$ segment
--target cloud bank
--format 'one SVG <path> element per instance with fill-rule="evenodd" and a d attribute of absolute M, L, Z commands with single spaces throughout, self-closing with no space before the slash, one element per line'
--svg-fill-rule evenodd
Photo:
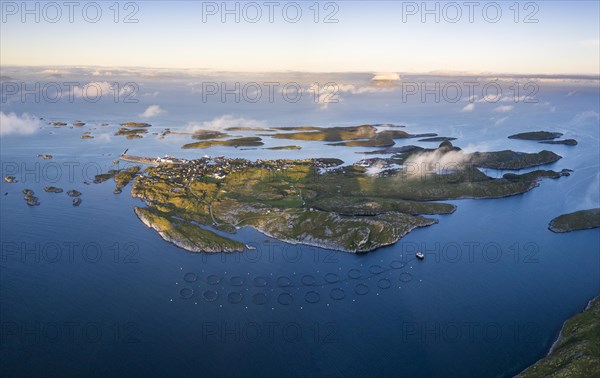
<path fill-rule="evenodd" d="M 4 112 L 0 112 L 0 136 L 13 135 L 29 135 L 35 133 L 41 126 L 39 119 L 26 113 L 24 113 L 20 116 L 14 113 L 5 114 Z"/>
<path fill-rule="evenodd" d="M 438 173 L 450 170 L 454 170 L 467 163 L 468 161 L 468 156 L 462 151 L 446 151 L 438 149 L 434 151 L 423 152 L 411 155 L 404 163 L 405 171 L 409 176 L 423 176 L 432 173 Z"/>
<path fill-rule="evenodd" d="M 475 108 L 475 104 L 473 103 L 469 103 L 464 107 L 462 108 L 462 112 L 472 112 Z"/>
<path fill-rule="evenodd" d="M 230 127 L 261 128 L 267 126 L 266 122 L 258 120 L 249 119 L 243 118 L 237 118 L 231 115 L 223 115 L 223 116 L 214 118 L 210 121 L 198 122 L 189 122 L 186 127 L 187 131 L 208 130 L 223 130 Z"/>

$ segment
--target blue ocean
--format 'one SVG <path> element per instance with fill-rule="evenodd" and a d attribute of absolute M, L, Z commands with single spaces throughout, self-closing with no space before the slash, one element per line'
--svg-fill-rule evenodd
<path fill-rule="evenodd" d="M 263 100 L 256 102 L 214 99 L 207 102 L 181 79 L 169 79 L 141 82 L 136 103 L 115 102 L 111 97 L 93 103 L 76 98 L 73 102 L 14 98 L 3 105 L 3 112 L 42 118 L 37 129 L 26 135 L 13 133 L 1 137 L 2 176 L 14 175 L 18 183 L 1 183 L 0 220 L 2 251 L 0 262 L 1 343 L 0 358 L 5 374 L 36 376 L 315 376 L 512 377 L 547 354 L 564 321 L 584 309 L 588 301 L 600 293 L 600 229 L 557 234 L 548 230 L 548 222 L 558 215 L 599 206 L 600 138 L 600 93 L 597 83 L 540 82 L 535 102 L 522 101 L 474 102 L 471 110 L 465 95 L 457 102 L 414 96 L 404 102 L 400 89 L 341 92 L 338 103 L 316 103 L 310 95 L 297 102 Z M 446 201 L 457 206 L 455 214 L 434 216 L 440 223 L 411 232 L 396 244 L 365 254 L 352 254 L 280 242 L 249 228 L 242 228 L 232 237 L 254 248 L 239 254 L 194 254 L 171 245 L 137 219 L 132 207 L 144 204 L 130 195 L 131 184 L 118 195 L 113 194 L 114 182 L 92 183 L 94 175 L 129 164 L 115 161 L 126 148 L 133 155 L 198 158 L 204 155 L 265 159 L 336 156 L 349 165 L 365 157 L 369 148 L 331 147 L 319 142 L 290 142 L 264 137 L 266 145 L 299 144 L 303 150 L 291 151 L 214 147 L 204 150 L 181 150 L 191 139 L 187 134 L 169 134 L 162 140 L 159 133 L 166 128 L 183 131 L 193 128 L 304 126 L 346 126 L 365 124 L 405 124 L 407 132 L 456 137 L 454 144 L 468 151 L 555 151 L 562 159 L 541 169 L 573 169 L 569 177 L 541 181 L 539 187 L 522 195 L 498 199 Z M 145 108 L 159 102 L 163 112 L 145 121 L 153 124 L 143 139 L 128 140 L 115 134 L 121 122 L 138 121 Z M 541 130 L 556 131 L 578 141 L 578 146 L 550 145 L 506 138 L 513 133 Z M 47 185 L 82 191 L 80 207 L 73 207 L 67 194 L 43 192 Z M 28 207 L 21 195 L 24 188 L 34 189 L 41 206 Z M 48 122 L 86 122 L 84 127 L 52 127 Z M 431 147 L 436 144 L 409 139 L 396 142 Z M 506 172 L 487 170 L 488 176 L 499 177 Z M 415 251 L 425 252 L 424 261 L 415 260 Z M 82 132 L 90 132 L 94 139 L 81 139 Z M 40 159 L 37 154 L 52 154 L 51 160 Z"/>

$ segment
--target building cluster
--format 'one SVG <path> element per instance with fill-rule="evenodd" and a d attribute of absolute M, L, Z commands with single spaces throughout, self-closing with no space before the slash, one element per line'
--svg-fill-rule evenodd
<path fill-rule="evenodd" d="M 291 167 L 295 164 L 311 164 L 318 168 L 327 168 L 340 164 L 324 159 L 309 159 L 296 161 L 287 159 L 250 161 L 245 159 L 237 158 L 227 158 L 223 156 L 219 156 L 212 159 L 206 155 L 199 159 L 193 160 L 181 159 L 166 155 L 163 157 L 159 157 L 155 160 L 157 167 L 156 175 L 166 179 L 175 181 L 190 180 L 197 180 L 203 177 L 211 177 L 218 180 L 221 180 L 232 174 L 243 172 L 249 168 L 258 168 L 273 172 L 285 170 Z"/>
<path fill-rule="evenodd" d="M 390 166 L 390 164 L 386 159 L 378 158 L 369 158 L 367 159 L 363 159 L 353 164 L 356 165 L 354 166 L 369 168 L 386 168 Z"/>

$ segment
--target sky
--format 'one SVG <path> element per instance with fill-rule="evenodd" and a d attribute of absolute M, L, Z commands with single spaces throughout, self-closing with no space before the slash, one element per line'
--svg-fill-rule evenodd
<path fill-rule="evenodd" d="M 464 2 L 349 1 L 321 2 L 315 7 L 314 2 L 248 2 L 148 1 L 120 2 L 116 8 L 113 2 L 75 2 L 71 21 L 68 6 L 63 2 L 36 2 L 2 1 L 2 18 L 0 26 L 0 65 L 45 66 L 78 66 L 194 68 L 227 71 L 269 72 L 273 71 L 334 72 L 413 72 L 452 71 L 539 74 L 600 74 L 600 10 L 598 1 L 548 1 L 526 2 L 475 2 L 470 7 Z M 234 11 L 228 15 L 223 7 Z"/>

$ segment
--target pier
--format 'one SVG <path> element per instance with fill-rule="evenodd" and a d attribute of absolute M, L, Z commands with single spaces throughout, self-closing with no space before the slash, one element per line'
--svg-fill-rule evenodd
<path fill-rule="evenodd" d="M 149 165 L 156 166 L 160 165 L 158 159 L 132 155 L 125 154 L 121 154 L 119 158 L 119 160 L 131 162 L 140 164 L 144 164 Z"/>

